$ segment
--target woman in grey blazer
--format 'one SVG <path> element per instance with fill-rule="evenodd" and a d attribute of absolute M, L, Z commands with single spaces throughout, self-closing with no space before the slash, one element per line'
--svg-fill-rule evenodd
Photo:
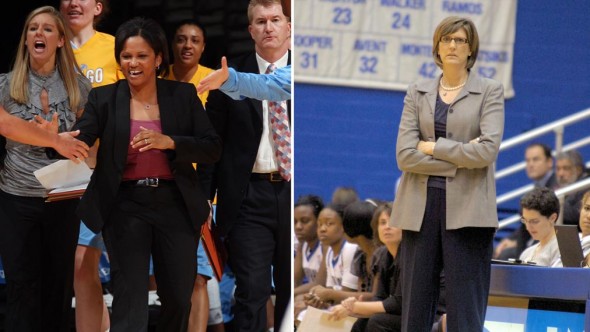
<path fill-rule="evenodd" d="M 403 229 L 402 256 L 403 286 L 402 331 L 430 331 L 437 303 L 440 271 L 445 269 L 446 279 L 447 320 L 449 331 L 482 331 L 484 322 L 490 278 L 490 261 L 493 248 L 492 239 L 497 226 L 496 195 L 493 164 L 497 156 L 503 132 L 504 120 L 504 101 L 502 84 L 480 76 L 471 70 L 477 58 L 479 43 L 476 27 L 471 20 L 459 17 L 447 17 L 436 28 L 433 39 L 433 58 L 444 74 L 435 79 L 412 84 L 407 91 L 397 140 L 396 153 L 398 165 L 403 172 L 392 213 L 392 225 Z"/>

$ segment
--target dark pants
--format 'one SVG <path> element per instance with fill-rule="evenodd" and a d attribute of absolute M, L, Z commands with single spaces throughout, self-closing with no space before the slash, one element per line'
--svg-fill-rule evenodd
<path fill-rule="evenodd" d="M 186 332 L 191 304 L 191 296 L 196 274 L 196 236 L 180 193 L 175 184 L 166 184 L 157 188 L 147 187 L 134 187 L 122 186 L 112 213 L 103 230 L 104 237 L 111 265 L 111 277 L 113 289 L 113 301 L 110 332 L 148 331 L 148 282 L 150 254 L 153 258 L 154 270 L 161 307 L 156 331 L 177 332 Z"/>
<path fill-rule="evenodd" d="M 265 305 L 271 294 L 271 272 L 273 277 L 276 292 L 275 315 L 275 331 L 279 330 L 283 318 L 290 298 L 291 288 L 291 259 L 292 255 L 291 242 L 291 233 L 292 223 L 290 213 L 290 182 L 272 182 L 261 179 L 251 179 L 237 217 L 228 235 L 229 239 L 229 253 L 230 265 L 236 277 L 235 303 L 235 318 L 236 326 L 239 331 L 253 331 L 257 332 L 266 330 L 267 318 Z"/>
<path fill-rule="evenodd" d="M 401 246 L 402 254 L 402 290 L 403 294 L 402 313 L 402 331 L 414 332 L 431 331 L 436 310 L 440 283 L 440 272 L 444 267 L 446 289 L 447 328 L 449 332 L 483 331 L 490 281 L 491 258 L 493 247 L 492 241 L 495 229 L 468 227 L 455 230 L 446 230 L 446 192 L 440 189 L 428 188 L 426 208 L 420 232 L 403 231 Z"/>
<path fill-rule="evenodd" d="M 0 251 L 5 271 L 7 286 L 7 310 L 5 320 L 5 331 L 25 332 L 50 331 L 69 331 L 72 306 L 74 258 L 79 229 L 79 220 L 74 213 L 79 200 L 75 199 L 49 203 L 45 203 L 43 198 L 16 196 L 0 191 Z"/>
<path fill-rule="evenodd" d="M 401 316 L 393 314 L 385 313 L 380 313 L 372 315 L 370 318 L 361 318 L 356 321 L 352 327 L 351 332 L 363 332 L 367 331 L 374 332 L 397 332 L 401 331 Z"/>

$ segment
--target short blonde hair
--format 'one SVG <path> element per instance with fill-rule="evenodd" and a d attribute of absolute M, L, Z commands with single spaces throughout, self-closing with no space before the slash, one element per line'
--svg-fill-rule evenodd
<path fill-rule="evenodd" d="M 468 69 L 472 68 L 476 61 L 479 48 L 479 39 L 477 29 L 471 19 L 457 16 L 450 16 L 441 21 L 435 30 L 433 37 L 433 44 L 432 53 L 434 60 L 438 67 L 442 68 L 442 61 L 439 56 L 438 52 L 441 38 L 448 35 L 456 32 L 462 28 L 465 30 L 471 54 L 468 58 L 466 68 Z"/>

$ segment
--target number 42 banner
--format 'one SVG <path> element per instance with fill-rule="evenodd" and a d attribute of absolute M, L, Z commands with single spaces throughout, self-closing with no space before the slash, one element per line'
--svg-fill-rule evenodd
<path fill-rule="evenodd" d="M 297 0 L 295 6 L 294 63 L 297 82 L 398 90 L 406 90 L 409 84 L 423 78 L 434 78 L 441 72 L 434 62 L 432 55 L 432 37 L 437 24 L 446 16 L 459 16 L 471 18 L 478 29 L 480 44 L 478 58 L 473 70 L 482 76 L 491 78 L 503 83 L 506 98 L 513 97 L 512 70 L 517 0 L 483 0 L 463 1 L 429 0 Z"/>

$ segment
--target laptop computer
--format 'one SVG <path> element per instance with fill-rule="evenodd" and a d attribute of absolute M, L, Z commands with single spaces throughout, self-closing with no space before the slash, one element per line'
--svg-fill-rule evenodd
<path fill-rule="evenodd" d="M 556 234 L 557 240 L 562 262 L 564 267 L 581 267 L 581 262 L 583 261 L 584 257 L 578 230 L 577 225 L 555 225 Z"/>

